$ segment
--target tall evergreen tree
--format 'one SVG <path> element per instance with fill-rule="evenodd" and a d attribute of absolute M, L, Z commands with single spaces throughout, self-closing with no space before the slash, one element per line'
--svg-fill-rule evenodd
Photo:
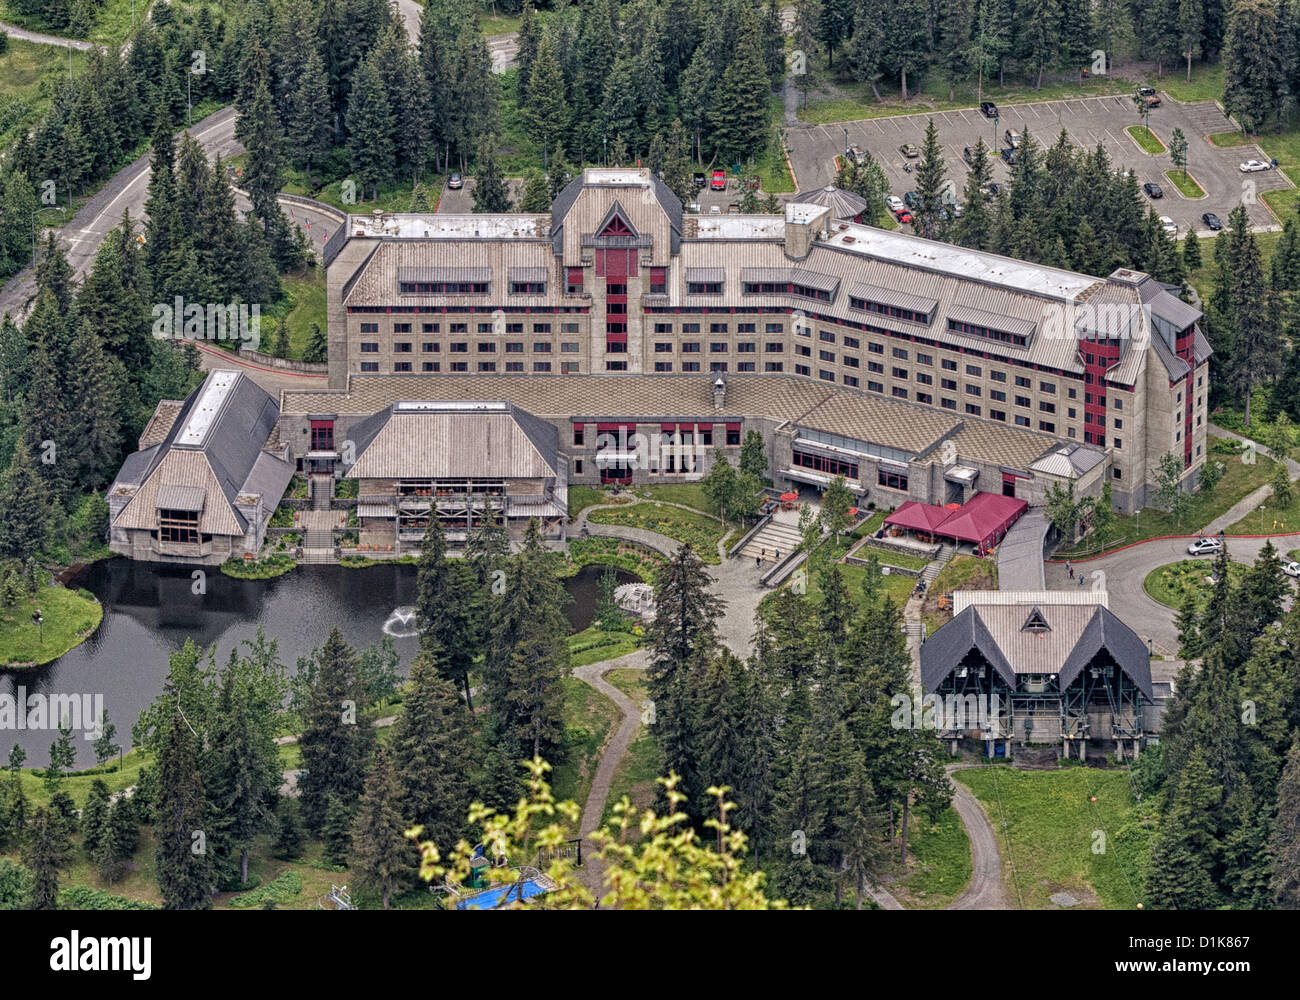
<path fill-rule="evenodd" d="M 207 813 L 203 786 L 197 760 L 196 738 L 182 712 L 177 709 L 169 720 L 165 741 L 159 751 L 157 796 L 154 804 L 155 872 L 165 909 L 206 909 L 212 906 L 213 875 L 211 857 L 208 851 L 206 825 Z"/>
<path fill-rule="evenodd" d="M 67 862 L 68 842 L 63 823 L 46 807 L 38 807 L 27 822 L 26 838 L 23 851 L 23 862 L 30 871 L 32 879 L 30 898 L 31 909 L 52 910 L 58 907 L 59 869 Z"/>
<path fill-rule="evenodd" d="M 381 748 L 376 753 L 368 773 L 352 833 L 352 868 L 360 885 L 381 895 L 383 909 L 388 910 L 392 894 L 405 886 L 418 862 L 418 855 L 412 842 L 404 836 L 405 824 L 399 809 L 399 786 L 387 752 Z"/>

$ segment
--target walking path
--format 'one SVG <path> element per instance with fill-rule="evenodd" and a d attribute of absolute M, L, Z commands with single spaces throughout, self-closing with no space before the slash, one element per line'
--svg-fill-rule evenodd
<path fill-rule="evenodd" d="M 9 37 L 34 43 L 51 45 L 66 48 L 70 47 L 80 51 L 87 51 L 99 47 L 89 41 L 67 38 L 35 32 L 16 26 L 0 22 L 0 31 Z"/>
<path fill-rule="evenodd" d="M 971 847 L 972 863 L 972 877 L 968 887 L 946 908 L 957 910 L 979 909 L 986 910 L 1011 908 L 1002 875 L 1002 865 L 995 832 L 981 803 L 966 786 L 956 781 L 950 781 L 954 792 L 952 805 L 966 830 Z M 951 764 L 944 769 L 949 776 L 956 770 L 982 766 L 969 764 Z"/>

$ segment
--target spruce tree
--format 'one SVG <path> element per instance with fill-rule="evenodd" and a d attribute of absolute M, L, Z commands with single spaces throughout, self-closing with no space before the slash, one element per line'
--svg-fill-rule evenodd
<path fill-rule="evenodd" d="M 468 678 L 470 668 L 479 649 L 474 611 L 477 598 L 475 580 L 470 566 L 463 560 L 447 559 L 444 532 L 439 518 L 431 516 L 422 540 L 417 572 L 416 611 L 422 649 L 432 654 L 442 675 L 463 688 L 467 705 L 473 705 Z"/>
<path fill-rule="evenodd" d="M 121 877 L 126 863 L 133 855 L 138 845 L 139 833 L 132 806 L 128 799 L 120 798 L 109 809 L 104 833 L 96 846 L 94 860 L 99 877 L 111 885 Z"/>
<path fill-rule="evenodd" d="M 543 33 L 528 81 L 526 92 L 525 114 L 530 134 L 536 141 L 543 144 L 543 168 L 549 168 L 549 152 L 555 148 L 568 130 L 568 103 L 566 99 L 564 75 L 557 58 L 555 41 L 552 32 Z M 522 66 L 519 79 L 524 79 Z"/>
<path fill-rule="evenodd" d="M 1269 846 L 1272 859 L 1272 874 L 1271 887 L 1277 904 L 1281 909 L 1294 910 L 1300 909 L 1300 732 L 1291 743 L 1277 791 L 1275 819 Z"/>
<path fill-rule="evenodd" d="M 928 119 L 926 131 L 922 146 L 922 157 L 916 172 L 916 193 L 919 200 L 913 211 L 914 229 L 918 235 L 928 238 L 938 238 L 945 213 L 942 199 L 946 169 L 939 140 L 938 131 L 933 119 Z"/>
<path fill-rule="evenodd" d="M 82 846 L 88 857 L 93 858 L 100 843 L 107 835 L 107 825 L 110 813 L 110 793 L 106 784 L 100 779 L 94 779 L 82 810 L 81 822 L 82 836 Z"/>
<path fill-rule="evenodd" d="M 49 537 L 49 511 L 51 500 L 32 454 L 25 440 L 20 438 L 16 444 L 12 460 L 0 487 L 0 554 L 9 557 L 23 557 L 43 552 Z"/>
<path fill-rule="evenodd" d="M 281 797 L 275 815 L 275 833 L 272 843 L 272 855 L 283 860 L 292 860 L 302 856 L 305 840 L 298 803 L 293 799 Z"/>
<path fill-rule="evenodd" d="M 331 798 L 348 814 L 342 822 L 345 835 L 351 820 L 351 810 L 360 795 L 366 762 L 374 742 L 374 730 L 360 715 L 364 704 L 354 651 L 336 627 L 315 655 L 315 673 L 311 680 L 302 714 L 304 727 L 300 740 L 303 770 L 298 783 L 305 826 L 314 833 L 322 831 Z"/>
<path fill-rule="evenodd" d="M 347 865 L 352 849 L 352 828 L 358 809 L 359 800 L 346 801 L 341 794 L 327 794 L 320 834 L 324 847 L 325 858 L 332 864 L 340 866 Z"/>
<path fill-rule="evenodd" d="M 422 837 L 448 849 L 455 844 L 463 831 L 472 791 L 470 780 L 474 765 L 472 716 L 453 684 L 440 675 L 432 655 L 421 651 L 412 662 L 409 687 L 391 735 L 391 760 L 399 782 L 399 811 L 408 824 L 424 827 Z"/>
<path fill-rule="evenodd" d="M 159 751 L 157 799 L 154 805 L 155 873 L 166 910 L 211 908 L 213 884 L 212 860 L 208 850 L 206 826 L 208 815 L 197 757 L 197 740 L 181 711 L 177 710 L 169 721 L 165 742 Z"/>
<path fill-rule="evenodd" d="M 477 172 L 473 194 L 473 211 L 481 213 L 497 213 L 510 211 L 511 205 L 507 183 L 501 173 L 495 150 L 495 136 L 485 135 L 480 142 L 478 149 Z"/>
<path fill-rule="evenodd" d="M 387 753 L 382 747 L 376 753 L 369 771 L 352 831 L 351 867 L 360 886 L 381 895 L 383 909 L 388 910 L 392 894 L 404 888 L 418 863 L 418 855 L 413 844 L 403 835 L 406 825 L 399 810 L 399 786 Z"/>
<path fill-rule="evenodd" d="M 1205 753 L 1196 749 L 1189 760 L 1174 788 L 1153 845 L 1146 889 L 1151 903 L 1161 909 L 1193 910 L 1214 908 L 1221 901 L 1212 875 L 1222 846 L 1217 841 L 1214 817 L 1222 798 L 1222 786 L 1215 783 Z"/>
<path fill-rule="evenodd" d="M 327 336 L 318 323 L 312 322 L 303 356 L 304 361 L 310 363 L 325 363 L 328 359 L 328 341 Z"/>
<path fill-rule="evenodd" d="M 52 910 L 58 907 L 59 870 L 67 861 L 68 843 L 63 823 L 45 807 L 38 807 L 29 819 L 23 853 L 23 861 L 31 874 L 30 908 L 40 910 Z"/>

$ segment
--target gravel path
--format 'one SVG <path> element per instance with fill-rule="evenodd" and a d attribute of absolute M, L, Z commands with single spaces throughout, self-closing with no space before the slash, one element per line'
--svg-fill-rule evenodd
<path fill-rule="evenodd" d="M 972 865 L 972 878 L 970 884 L 946 909 L 974 910 L 1011 909 L 1002 874 L 1002 865 L 995 832 L 982 805 L 969 789 L 958 781 L 951 781 L 954 792 L 952 805 L 962 822 L 971 845 Z M 946 771 L 950 776 L 955 770 L 978 767 L 982 765 L 956 764 L 947 766 Z"/>

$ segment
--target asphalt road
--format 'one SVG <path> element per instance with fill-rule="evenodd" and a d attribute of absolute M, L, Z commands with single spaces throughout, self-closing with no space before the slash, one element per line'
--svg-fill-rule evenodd
<path fill-rule="evenodd" d="M 1181 105 L 1162 94 L 1163 104 L 1149 113 L 1149 124 L 1155 135 L 1167 143 L 1176 126 L 1188 137 L 1188 172 L 1208 193 L 1203 199 L 1185 199 L 1164 174 L 1173 167 L 1169 153 L 1153 156 L 1144 153 L 1124 129 L 1141 122 L 1129 97 L 1095 97 L 1000 106 L 997 124 L 975 109 L 911 114 L 813 126 L 786 125 L 791 160 L 801 191 L 832 183 L 835 175 L 834 157 L 844 151 L 847 141 L 869 151 L 883 167 L 891 192 L 900 196 L 914 187 L 915 174 L 903 171 L 907 161 L 898 148 L 906 142 L 921 146 L 928 120 L 935 119 L 948 171 L 960 197 L 967 176 L 961 152 L 981 137 L 993 152 L 993 180 L 1005 184 L 1010 172 L 995 151 L 1005 145 L 1005 131 L 1030 129 L 1041 146 L 1052 144 L 1063 127 L 1080 147 L 1091 151 L 1100 141 L 1115 164 L 1135 169 L 1139 183 L 1159 183 L 1165 196 L 1150 202 L 1157 214 L 1171 217 L 1182 235 L 1191 229 L 1208 236 L 1200 215 L 1211 211 L 1224 220 L 1237 203 L 1245 200 L 1252 223 L 1259 229 L 1277 228 L 1275 219 L 1259 197 L 1265 191 L 1292 186 L 1280 170 L 1241 174 L 1237 164 L 1248 159 L 1269 159 L 1257 145 L 1221 148 L 1210 145 L 1206 136 L 1234 129 L 1212 101 Z"/>

